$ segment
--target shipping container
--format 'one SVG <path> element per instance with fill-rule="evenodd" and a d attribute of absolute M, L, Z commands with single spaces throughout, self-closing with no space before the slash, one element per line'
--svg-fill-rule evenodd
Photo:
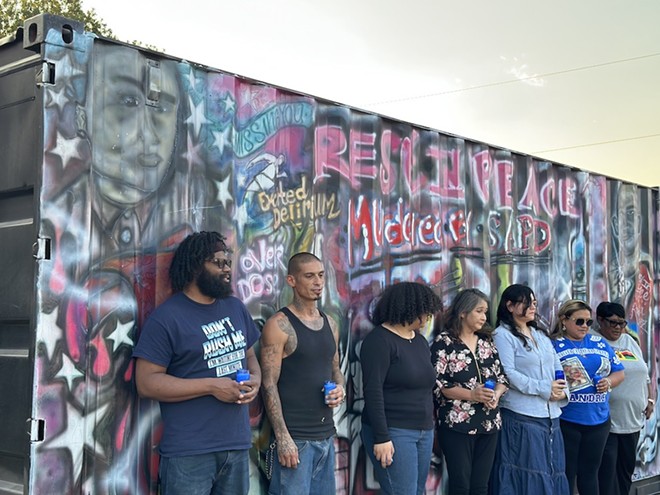
<path fill-rule="evenodd" d="M 259 326 L 291 298 L 285 282 L 287 258 L 300 250 L 315 252 L 325 263 L 327 285 L 320 306 L 341 328 L 340 353 L 349 399 L 335 414 L 337 494 L 377 494 L 379 490 L 359 436 L 363 403 L 359 361 L 360 342 L 371 328 L 370 312 L 383 287 L 403 280 L 431 284 L 447 305 L 461 288 L 478 287 L 491 297 L 491 319 L 502 290 L 511 283 L 529 284 L 539 297 L 539 323 L 549 328 L 562 300 L 579 297 L 594 306 L 605 300 L 622 302 L 649 365 L 652 384 L 657 390 L 658 304 L 658 191 L 310 96 L 85 32 L 81 23 L 48 14 L 29 19 L 16 34 L 0 42 L 0 493 L 61 494 L 156 494 L 160 428 L 158 404 L 136 397 L 131 352 L 146 316 L 170 294 L 167 270 L 176 244 L 192 231 L 216 230 L 227 236 L 234 249 L 233 288 Z M 650 493 L 660 474 L 656 414 L 643 428 L 637 452 L 635 493 Z M 251 493 L 267 493 L 263 461 L 270 433 L 261 404 L 250 405 L 254 444 L 251 454 Z M 442 464 L 434 463 L 427 482 L 427 494 L 444 494 Z"/>

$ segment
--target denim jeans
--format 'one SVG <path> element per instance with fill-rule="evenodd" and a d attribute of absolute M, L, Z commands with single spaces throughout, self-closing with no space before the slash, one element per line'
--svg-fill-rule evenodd
<path fill-rule="evenodd" d="M 159 475 L 162 495 L 247 495 L 249 488 L 249 459 L 247 450 L 232 450 L 196 455 L 176 457 L 161 457 L 159 471 Z"/>
<path fill-rule="evenodd" d="M 365 449 L 373 465 L 376 478 L 381 486 L 382 493 L 390 495 L 423 495 L 425 491 L 425 486 L 429 471 L 432 452 L 434 430 L 416 430 L 396 428 L 389 428 L 389 434 L 394 446 L 395 451 L 392 464 L 384 469 L 380 462 L 376 460 L 373 451 L 374 444 L 373 431 L 369 425 L 362 424 L 362 438 Z"/>
<path fill-rule="evenodd" d="M 281 466 L 278 460 L 277 449 L 275 449 L 273 470 L 268 493 L 270 495 L 336 495 L 335 470 L 335 460 L 334 437 L 325 440 L 313 441 L 295 441 L 298 451 L 300 463 L 297 468 L 286 468 Z"/>

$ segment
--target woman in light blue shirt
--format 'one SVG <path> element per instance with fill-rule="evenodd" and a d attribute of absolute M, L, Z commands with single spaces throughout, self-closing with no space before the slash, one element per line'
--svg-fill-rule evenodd
<path fill-rule="evenodd" d="M 569 495 L 569 487 L 565 472 L 564 446 L 558 418 L 562 412 L 560 407 L 567 403 L 566 382 L 557 372 L 563 369 L 547 333 L 537 327 L 536 318 L 537 300 L 532 290 L 526 286 L 515 283 L 504 290 L 498 307 L 496 327 L 494 338 L 504 370 L 510 381 L 510 391 L 501 399 L 502 425 L 496 458 L 491 477 L 491 494 Z"/>

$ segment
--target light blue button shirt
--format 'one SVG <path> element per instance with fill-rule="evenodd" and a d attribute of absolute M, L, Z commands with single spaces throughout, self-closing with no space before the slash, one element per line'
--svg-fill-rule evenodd
<path fill-rule="evenodd" d="M 499 353 L 501 362 L 510 382 L 510 389 L 500 400 L 500 406 L 520 414 L 540 418 L 555 418 L 561 416 L 561 407 L 567 404 L 567 399 L 560 401 L 549 401 L 551 390 L 551 385 L 555 378 L 555 370 L 562 370 L 560 362 L 549 337 L 542 332 L 532 328 L 532 334 L 536 343 L 529 342 L 529 349 L 525 348 L 524 344 L 505 327 L 501 325 L 495 330 L 494 340 Z"/>

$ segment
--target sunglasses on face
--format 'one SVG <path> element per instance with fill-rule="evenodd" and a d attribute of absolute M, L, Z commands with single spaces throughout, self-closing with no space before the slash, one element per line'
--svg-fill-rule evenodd
<path fill-rule="evenodd" d="M 215 258 L 208 261 L 214 264 L 220 269 L 222 270 L 226 267 L 231 268 L 232 264 L 232 260 L 228 259 L 221 259 Z"/>
<path fill-rule="evenodd" d="M 589 318 L 590 319 L 579 318 L 575 319 L 571 318 L 567 318 L 572 321 L 578 326 L 582 326 L 586 324 L 586 326 L 591 327 L 593 323 L 593 319 Z"/>
<path fill-rule="evenodd" d="M 627 324 L 627 320 L 620 321 L 622 320 L 613 320 L 609 318 L 603 318 L 608 324 L 610 326 L 614 328 L 625 328 Z"/>

